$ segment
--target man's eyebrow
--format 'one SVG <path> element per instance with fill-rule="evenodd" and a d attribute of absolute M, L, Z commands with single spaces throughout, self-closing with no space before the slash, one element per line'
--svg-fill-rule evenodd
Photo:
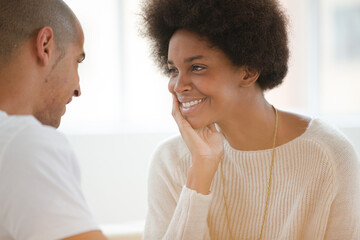
<path fill-rule="evenodd" d="M 204 56 L 200 55 L 196 55 L 198 56 L 193 56 L 188 58 L 184 60 L 184 63 L 188 63 L 193 61 L 196 60 L 204 58 Z M 171 65 L 174 63 L 170 60 L 168 60 L 167 63 Z"/>
<path fill-rule="evenodd" d="M 78 62 L 80 63 L 84 61 L 86 56 L 85 52 L 84 52 L 80 54 L 80 58 L 81 57 L 79 61 Z"/>

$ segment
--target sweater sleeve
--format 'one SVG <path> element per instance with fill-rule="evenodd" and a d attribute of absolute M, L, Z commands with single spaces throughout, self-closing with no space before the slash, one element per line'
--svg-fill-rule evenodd
<path fill-rule="evenodd" d="M 334 162 L 335 164 L 334 169 L 335 173 L 334 186 L 335 193 L 334 200 L 331 206 L 325 237 L 326 240 L 336 240 L 340 239 L 355 240 L 360 240 L 360 169 L 358 157 L 352 146 L 349 144 L 343 147 L 335 156 Z"/>
<path fill-rule="evenodd" d="M 178 180 L 176 171 L 177 167 L 175 163 L 179 161 L 178 160 L 175 153 L 166 147 L 162 151 L 161 147 L 154 155 L 150 169 L 148 184 L 148 209 L 143 240 L 156 240 L 160 239 L 175 240 L 197 240 L 210 239 L 207 223 L 207 217 L 212 195 L 203 195 L 185 187 L 183 181 Z"/>

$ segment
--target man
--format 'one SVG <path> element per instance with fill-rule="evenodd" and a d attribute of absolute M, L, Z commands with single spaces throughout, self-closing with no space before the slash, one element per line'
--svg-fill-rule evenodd
<path fill-rule="evenodd" d="M 68 239 L 105 239 L 91 215 L 80 188 L 80 176 L 77 160 L 72 149 L 64 136 L 54 130 L 59 126 L 61 118 L 73 97 L 77 97 L 81 95 L 77 65 L 86 58 L 83 49 L 84 35 L 79 22 L 74 14 L 62 0 L 0 0 L 0 240 L 22 239 L 31 240 Z"/>

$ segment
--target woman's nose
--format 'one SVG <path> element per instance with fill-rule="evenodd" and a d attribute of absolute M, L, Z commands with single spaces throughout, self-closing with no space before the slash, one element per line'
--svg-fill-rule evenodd
<path fill-rule="evenodd" d="M 182 93 L 186 91 L 190 91 L 192 87 L 191 86 L 191 80 L 185 76 L 180 74 L 174 78 L 170 80 L 169 84 L 169 88 L 172 88 L 168 90 L 172 91 L 171 90 L 177 93 Z"/>

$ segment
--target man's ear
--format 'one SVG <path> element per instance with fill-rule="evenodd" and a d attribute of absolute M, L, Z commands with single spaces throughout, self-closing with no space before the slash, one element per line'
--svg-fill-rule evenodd
<path fill-rule="evenodd" d="M 51 58 L 55 53 L 56 46 L 55 43 L 54 38 L 54 34 L 52 28 L 48 27 L 43 27 L 38 33 L 36 40 L 36 52 L 39 64 L 45 66 L 49 64 Z"/>
<path fill-rule="evenodd" d="M 260 74 L 257 70 L 249 68 L 250 67 L 244 66 L 242 68 L 242 73 L 241 78 L 240 87 L 245 88 L 247 88 L 254 84 L 257 80 L 259 78 Z"/>

